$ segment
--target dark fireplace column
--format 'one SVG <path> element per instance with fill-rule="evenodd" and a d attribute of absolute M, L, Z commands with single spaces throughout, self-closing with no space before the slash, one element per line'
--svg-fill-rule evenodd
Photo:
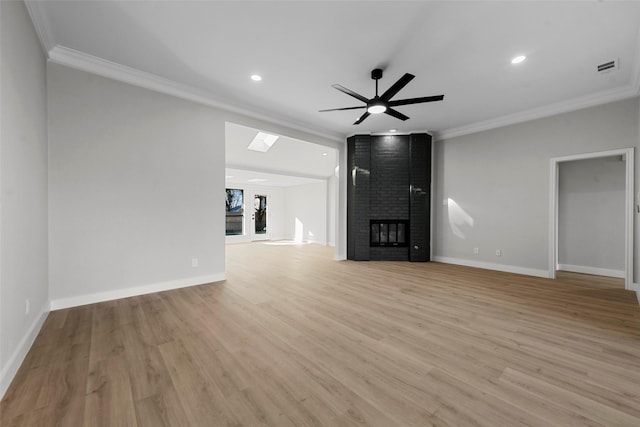
<path fill-rule="evenodd" d="M 426 134 L 412 134 L 410 138 L 410 206 L 409 256 L 410 261 L 430 261 L 430 230 L 431 214 L 430 210 L 431 192 L 431 136 Z"/>
<path fill-rule="evenodd" d="M 370 157 L 371 139 L 370 135 L 357 135 L 347 139 L 348 150 L 347 157 L 348 170 L 347 199 L 347 258 L 353 260 L 369 260 L 369 196 Z"/>
<path fill-rule="evenodd" d="M 348 148 L 347 223 L 347 258 L 354 260 L 394 260 L 429 261 L 431 146 L 431 136 L 426 134 L 380 136 L 358 135 L 348 138 L 347 143 Z M 391 238 L 397 241 L 387 241 Z"/>

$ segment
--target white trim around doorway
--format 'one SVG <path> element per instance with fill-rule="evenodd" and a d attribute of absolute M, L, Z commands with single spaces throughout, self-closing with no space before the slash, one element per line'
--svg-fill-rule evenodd
<path fill-rule="evenodd" d="M 559 186 L 558 175 L 560 163 L 570 161 L 616 156 L 622 156 L 626 163 L 625 180 L 625 268 L 624 272 L 625 290 L 635 290 L 633 279 L 633 246 L 634 226 L 633 222 L 634 204 L 634 148 L 622 149 L 558 157 L 550 159 L 550 177 L 549 242 L 549 278 L 554 278 L 558 267 L 558 198 Z"/>

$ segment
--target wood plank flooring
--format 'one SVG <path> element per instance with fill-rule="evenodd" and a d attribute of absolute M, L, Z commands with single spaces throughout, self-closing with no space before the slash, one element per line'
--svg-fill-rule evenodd
<path fill-rule="evenodd" d="M 362 262 L 333 262 L 330 247 L 257 243 L 227 246 L 227 281 L 52 312 L 0 406 L 1 426 L 384 426 L 640 426 L 640 309 L 633 293 L 618 289 L 620 281 L 563 272 L 556 281 L 436 263 Z"/>

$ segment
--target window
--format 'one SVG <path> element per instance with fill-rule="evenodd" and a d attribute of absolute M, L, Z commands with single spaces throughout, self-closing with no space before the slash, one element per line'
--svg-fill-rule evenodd
<path fill-rule="evenodd" d="M 244 213 L 244 197 L 242 189 L 226 189 L 226 235 L 243 235 Z"/>

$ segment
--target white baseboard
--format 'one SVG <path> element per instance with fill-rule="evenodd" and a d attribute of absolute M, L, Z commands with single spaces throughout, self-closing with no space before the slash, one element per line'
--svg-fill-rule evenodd
<path fill-rule="evenodd" d="M 625 270 L 618 270 L 599 268 L 594 267 L 582 266 L 563 264 L 558 264 L 557 269 L 559 270 L 578 273 L 611 277 L 618 278 L 625 278 Z"/>
<path fill-rule="evenodd" d="M 547 270 L 534 269 L 522 267 L 486 262 L 463 259 L 437 256 L 432 256 L 432 261 L 479 268 L 506 272 L 525 275 L 547 278 L 551 277 L 550 276 Z"/>
<path fill-rule="evenodd" d="M 49 301 L 43 305 L 43 306 L 28 331 L 22 339 L 6 363 L 2 368 L 0 375 L 0 401 L 4 396 L 4 395 L 16 374 L 39 332 L 50 310 Z"/>
<path fill-rule="evenodd" d="M 187 278 L 147 285 L 140 286 L 77 296 L 63 298 L 53 299 L 50 304 L 51 310 L 55 310 L 84 305 L 124 298 L 158 292 L 216 282 L 225 280 L 225 273 Z"/>
<path fill-rule="evenodd" d="M 304 241 L 305 243 L 321 245 L 322 246 L 327 246 L 327 242 L 323 240 L 318 240 L 308 239 Z"/>

